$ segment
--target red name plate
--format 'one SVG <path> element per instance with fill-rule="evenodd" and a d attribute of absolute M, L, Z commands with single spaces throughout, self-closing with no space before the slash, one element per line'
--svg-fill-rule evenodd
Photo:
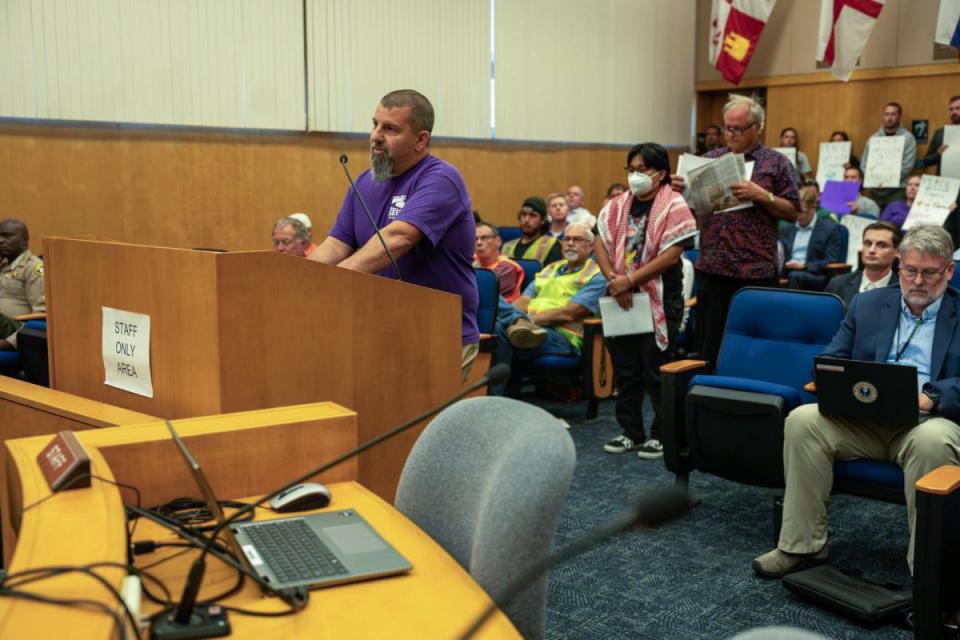
<path fill-rule="evenodd" d="M 38 454 L 37 459 L 40 467 L 52 491 L 86 488 L 90 486 L 90 459 L 79 442 L 71 431 L 62 431 Z"/>

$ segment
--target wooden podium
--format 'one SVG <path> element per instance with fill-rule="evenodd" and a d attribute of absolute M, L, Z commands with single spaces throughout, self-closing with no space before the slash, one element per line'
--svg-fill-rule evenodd
<path fill-rule="evenodd" d="M 44 239 L 51 388 L 154 416 L 182 418 L 330 400 L 358 412 L 358 441 L 369 439 L 451 397 L 460 389 L 461 302 L 455 295 L 272 252 L 223 253 L 127 244 L 116 242 L 51 237 Z M 102 348 L 103 306 L 151 316 L 150 358 L 154 397 L 148 398 L 106 385 Z M 358 480 L 391 503 L 402 466 L 422 426 L 362 455 Z"/>

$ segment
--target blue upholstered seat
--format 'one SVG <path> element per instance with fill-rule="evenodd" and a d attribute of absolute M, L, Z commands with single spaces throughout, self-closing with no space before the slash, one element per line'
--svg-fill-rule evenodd
<path fill-rule="evenodd" d="M 517 226 L 499 226 L 499 234 L 502 242 L 506 242 L 520 237 L 522 233 L 521 229 Z"/>
<path fill-rule="evenodd" d="M 523 286 L 524 291 L 530 283 L 534 281 L 536 274 L 543 268 L 540 262 L 536 260 L 524 259 L 515 259 L 514 261 L 523 268 L 524 274 Z"/>
<path fill-rule="evenodd" d="M 811 380 L 813 358 L 823 351 L 839 327 L 844 313 L 843 301 L 832 294 L 748 287 L 737 292 L 732 300 L 715 371 L 708 373 L 698 370 L 670 374 L 668 366 L 663 378 L 663 435 L 666 467 L 683 477 L 694 469 L 743 483 L 772 487 L 783 486 L 782 452 L 784 419 L 793 408 L 816 399 L 802 388 Z"/>
<path fill-rule="evenodd" d="M 493 335 L 499 301 L 499 280 L 495 272 L 489 269 L 476 267 L 474 268 L 479 297 L 479 302 L 477 312 L 477 321 L 479 332 Z"/>

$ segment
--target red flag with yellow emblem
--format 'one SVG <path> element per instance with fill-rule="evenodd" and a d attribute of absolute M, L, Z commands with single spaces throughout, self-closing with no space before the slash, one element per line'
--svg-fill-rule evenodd
<path fill-rule="evenodd" d="M 761 35 L 775 4 L 776 0 L 714 0 L 711 21 L 711 37 L 710 48 L 711 60 L 716 68 L 728 82 L 739 84 L 760 39 Z"/>

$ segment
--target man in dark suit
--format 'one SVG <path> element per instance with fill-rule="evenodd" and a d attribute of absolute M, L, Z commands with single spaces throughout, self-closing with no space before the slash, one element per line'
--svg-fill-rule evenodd
<path fill-rule="evenodd" d="M 838 295 L 848 307 L 854 296 L 862 292 L 884 287 L 890 284 L 897 285 L 897 280 L 892 271 L 893 264 L 899 254 L 898 249 L 902 236 L 901 230 L 889 222 L 874 222 L 866 227 L 863 232 L 861 257 L 864 269 L 830 279 L 825 291 Z"/>
<path fill-rule="evenodd" d="M 804 186 L 800 192 L 801 210 L 795 224 L 783 226 L 780 230 L 780 241 L 783 245 L 785 260 L 784 270 L 787 277 L 789 288 L 822 291 L 828 279 L 824 273 L 826 264 L 843 261 L 840 225 L 826 219 L 818 218 L 816 214 L 816 191 Z"/>
<path fill-rule="evenodd" d="M 779 577 L 827 559 L 827 501 L 833 482 L 833 462 L 858 458 L 894 461 L 902 467 L 910 533 L 908 560 L 912 570 L 915 516 L 915 482 L 938 466 L 960 464 L 960 335 L 957 328 L 960 317 L 960 292 L 948 287 L 954 268 L 952 240 L 942 227 L 922 226 L 911 229 L 901 242 L 900 288 L 886 287 L 855 296 L 838 332 L 823 355 L 849 359 L 894 362 L 917 367 L 917 410 L 929 412 L 929 418 L 913 427 L 896 427 L 863 420 L 822 417 L 816 404 L 803 405 L 792 411 L 786 420 L 784 442 L 785 491 L 782 528 L 777 548 L 753 560 L 753 569 L 763 577 Z"/>

